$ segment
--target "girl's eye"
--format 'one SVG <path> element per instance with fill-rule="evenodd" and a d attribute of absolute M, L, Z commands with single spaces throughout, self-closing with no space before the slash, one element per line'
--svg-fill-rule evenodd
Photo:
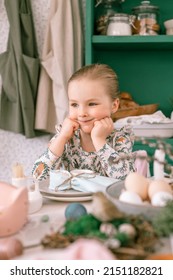
<path fill-rule="evenodd" d="M 70 106 L 75 107 L 79 106 L 78 105 L 77 103 L 73 103 L 71 104 L 70 105 Z"/>
<path fill-rule="evenodd" d="M 98 104 L 94 103 L 89 103 L 89 106 L 96 106 Z"/>

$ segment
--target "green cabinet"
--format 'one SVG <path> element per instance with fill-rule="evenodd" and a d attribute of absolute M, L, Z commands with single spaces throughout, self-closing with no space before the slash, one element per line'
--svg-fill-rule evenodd
<path fill-rule="evenodd" d="M 165 35 L 165 29 L 163 23 L 166 20 L 173 18 L 173 0 L 151 0 L 151 4 L 159 6 L 160 10 L 160 15 L 159 22 L 161 27 L 160 34 L 156 36 L 142 36 L 138 35 L 126 36 L 112 36 L 96 35 L 95 32 L 96 10 L 95 5 L 95 0 L 86 0 L 86 29 L 85 60 L 85 64 L 98 63 L 105 63 L 110 65 L 115 70 L 118 75 L 120 84 L 120 90 L 129 92 L 135 101 L 141 105 L 145 105 L 155 103 L 159 103 L 159 108 L 168 118 L 173 110 L 173 35 Z M 122 4 L 123 12 L 130 14 L 133 7 L 140 5 L 141 0 L 124 0 L 126 1 Z M 154 149 L 136 142 L 133 150 L 146 149 L 149 155 L 154 155 Z M 173 138 L 164 140 L 173 145 Z"/>
<path fill-rule="evenodd" d="M 165 31 L 163 23 L 166 20 L 173 18 L 173 0 L 154 0 L 150 2 L 154 5 L 159 6 L 160 10 L 161 33 L 157 36 L 141 36 L 137 35 L 129 36 L 112 36 L 96 35 L 95 33 L 96 9 L 94 0 L 86 0 L 86 33 L 85 62 L 86 64 L 97 63 L 105 63 L 110 65 L 115 70 L 118 75 L 120 84 L 120 90 L 129 92 L 135 101 L 141 105 L 145 105 L 155 103 L 159 103 L 159 109 L 162 110 L 165 115 L 169 117 L 171 112 L 173 111 L 173 35 L 165 35 Z M 126 1 L 122 4 L 123 12 L 130 14 L 133 7 L 138 5 L 142 2 L 139 0 L 124 0 Z"/>

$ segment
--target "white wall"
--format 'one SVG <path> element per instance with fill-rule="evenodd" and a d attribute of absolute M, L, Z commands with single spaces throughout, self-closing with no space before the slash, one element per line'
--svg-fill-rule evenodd
<path fill-rule="evenodd" d="M 26 139 L 25 136 L 6 131 L 0 129 L 0 180 L 2 181 L 11 182 L 12 171 L 12 166 L 17 162 L 23 164 L 25 171 L 25 175 L 30 175 L 34 161 L 45 149 L 50 138 L 48 135 L 34 138 L 30 139 Z M 44 33 L 47 21 L 50 3 L 51 0 L 31 0 L 35 28 L 37 41 L 38 51 L 41 58 L 42 47 L 44 40 Z M 7 42 L 8 37 L 9 25 L 4 4 L 4 0 L 0 0 L 0 54 L 6 50 Z M 85 0 L 83 0 L 83 6 L 85 10 Z M 0 90 L 2 84 L 0 76 Z"/>

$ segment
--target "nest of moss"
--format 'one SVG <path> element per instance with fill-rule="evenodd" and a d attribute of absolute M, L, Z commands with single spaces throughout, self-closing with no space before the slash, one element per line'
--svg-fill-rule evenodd
<path fill-rule="evenodd" d="M 130 239 L 127 235 L 123 233 L 119 233 L 115 234 L 114 238 L 119 240 L 121 244 L 121 248 L 108 248 L 115 254 L 118 259 L 143 259 L 153 252 L 156 242 L 158 242 L 158 238 L 152 225 L 149 221 L 144 220 L 144 218 L 139 216 L 128 216 L 123 218 L 118 218 L 111 221 L 112 224 L 116 227 L 124 223 L 128 223 L 132 224 L 135 228 L 137 233 L 135 239 Z M 109 237 L 104 233 L 100 231 L 100 226 L 103 223 L 91 214 L 87 214 L 75 220 L 67 220 L 64 225 L 62 230 L 45 236 L 42 240 L 42 245 L 47 248 L 65 248 L 78 239 L 82 237 L 85 238 L 96 239 L 106 244 L 105 242 Z"/>

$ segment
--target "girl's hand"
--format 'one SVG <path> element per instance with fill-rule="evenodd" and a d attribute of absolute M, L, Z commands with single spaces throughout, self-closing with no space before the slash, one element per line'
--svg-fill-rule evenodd
<path fill-rule="evenodd" d="M 113 122 L 111 118 L 110 117 L 106 117 L 106 118 L 96 121 L 95 120 L 94 126 L 91 132 L 91 137 L 94 145 L 96 149 L 97 150 L 101 148 L 106 142 L 107 135 L 108 136 L 109 136 L 111 132 L 112 132 L 114 128 L 113 126 Z"/>
<path fill-rule="evenodd" d="M 67 143 L 69 139 L 73 136 L 74 132 L 74 131 L 78 129 L 79 125 L 78 123 L 74 121 L 69 118 L 66 118 L 63 123 L 62 126 L 61 130 L 58 136 L 55 136 L 50 142 L 49 147 L 50 151 L 56 156 L 60 158 L 63 153 L 65 144 Z"/>
<path fill-rule="evenodd" d="M 76 129 L 77 130 L 79 128 L 79 124 L 75 121 L 74 121 L 67 117 L 64 121 L 62 125 L 61 131 L 60 132 L 59 137 L 63 138 L 67 141 L 66 142 L 70 139 L 71 139 Z"/>

